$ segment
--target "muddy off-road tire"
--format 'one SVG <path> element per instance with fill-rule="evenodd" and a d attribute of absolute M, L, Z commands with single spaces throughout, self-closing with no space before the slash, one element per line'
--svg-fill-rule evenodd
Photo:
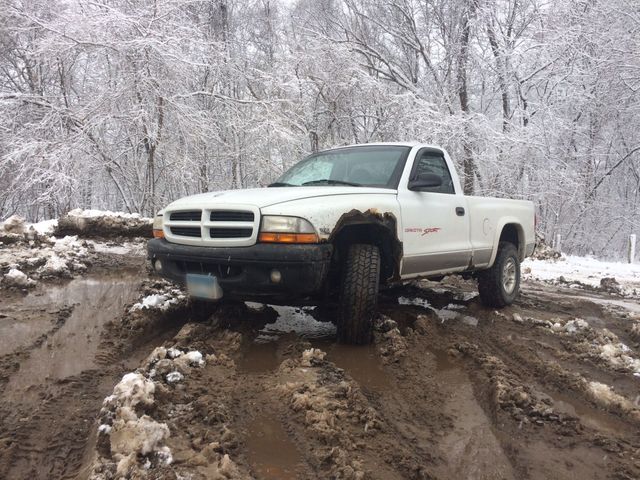
<path fill-rule="evenodd" d="M 340 290 L 337 324 L 337 336 L 339 342 L 350 344 L 367 344 L 372 341 L 373 333 L 373 323 L 376 311 L 379 286 L 380 266 L 380 254 L 377 246 L 365 244 L 355 244 L 349 246 L 342 272 Z"/>
<path fill-rule="evenodd" d="M 492 307 L 499 308 L 512 304 L 519 292 L 520 282 L 520 265 L 517 248 L 511 242 L 500 242 L 498 248 L 498 252 L 494 263 L 492 267 L 479 273 L 477 278 L 478 282 L 478 288 L 481 300 L 484 305 Z"/>

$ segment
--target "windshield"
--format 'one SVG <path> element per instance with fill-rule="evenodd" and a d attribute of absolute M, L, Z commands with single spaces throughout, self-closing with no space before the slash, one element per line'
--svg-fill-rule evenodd
<path fill-rule="evenodd" d="M 285 186 L 342 185 L 390 188 L 395 189 L 398 184 L 410 147 L 394 146 L 360 146 L 332 150 L 312 155 L 299 162 L 283 174 L 277 181 L 270 185 L 274 187 Z"/>

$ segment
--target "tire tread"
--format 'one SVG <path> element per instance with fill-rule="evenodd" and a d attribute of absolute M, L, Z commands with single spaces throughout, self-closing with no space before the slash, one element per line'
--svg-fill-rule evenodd
<path fill-rule="evenodd" d="M 338 319 L 338 340 L 343 343 L 360 344 L 367 344 L 371 342 L 373 334 L 373 320 L 376 312 L 380 270 L 380 254 L 377 246 L 368 244 L 354 244 L 349 246 L 341 280 L 340 297 Z"/>
<path fill-rule="evenodd" d="M 515 254 L 516 260 L 519 264 L 516 247 L 511 242 L 499 242 L 498 251 L 496 258 L 492 267 L 479 273 L 478 276 L 478 289 L 482 303 L 487 306 L 497 308 L 505 307 L 513 302 L 513 298 L 508 299 L 503 291 L 501 275 L 502 273 L 502 266 L 507 257 Z M 519 289 L 519 266 L 518 268 L 518 278 L 514 298 L 516 297 Z"/>

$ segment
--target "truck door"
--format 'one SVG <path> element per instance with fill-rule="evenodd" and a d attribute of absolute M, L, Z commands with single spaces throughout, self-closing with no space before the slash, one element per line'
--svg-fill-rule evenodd
<path fill-rule="evenodd" d="M 469 265 L 472 251 L 469 234 L 469 216 L 466 206 L 466 198 L 456 188 L 448 163 L 442 151 L 432 148 L 422 148 L 417 152 L 409 174 L 405 172 L 398 188 L 398 198 L 402 214 L 403 244 L 404 254 L 401 275 L 408 276 L 429 273 L 442 273 L 463 270 Z M 411 181 L 425 174 L 435 174 L 442 178 L 442 184 L 437 187 L 409 188 Z"/>

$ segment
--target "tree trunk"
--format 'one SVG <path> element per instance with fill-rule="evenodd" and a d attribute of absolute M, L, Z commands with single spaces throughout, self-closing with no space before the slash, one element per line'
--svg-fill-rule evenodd
<path fill-rule="evenodd" d="M 471 30 L 470 19 L 475 15 L 476 5 L 476 0 L 467 0 L 467 8 L 462 17 L 460 45 L 460 51 L 457 72 L 458 96 L 465 124 L 465 134 L 462 141 L 463 151 L 463 190 L 466 195 L 472 195 L 474 191 L 474 183 L 475 167 L 469 115 L 470 111 L 467 81 L 467 68 Z"/>

